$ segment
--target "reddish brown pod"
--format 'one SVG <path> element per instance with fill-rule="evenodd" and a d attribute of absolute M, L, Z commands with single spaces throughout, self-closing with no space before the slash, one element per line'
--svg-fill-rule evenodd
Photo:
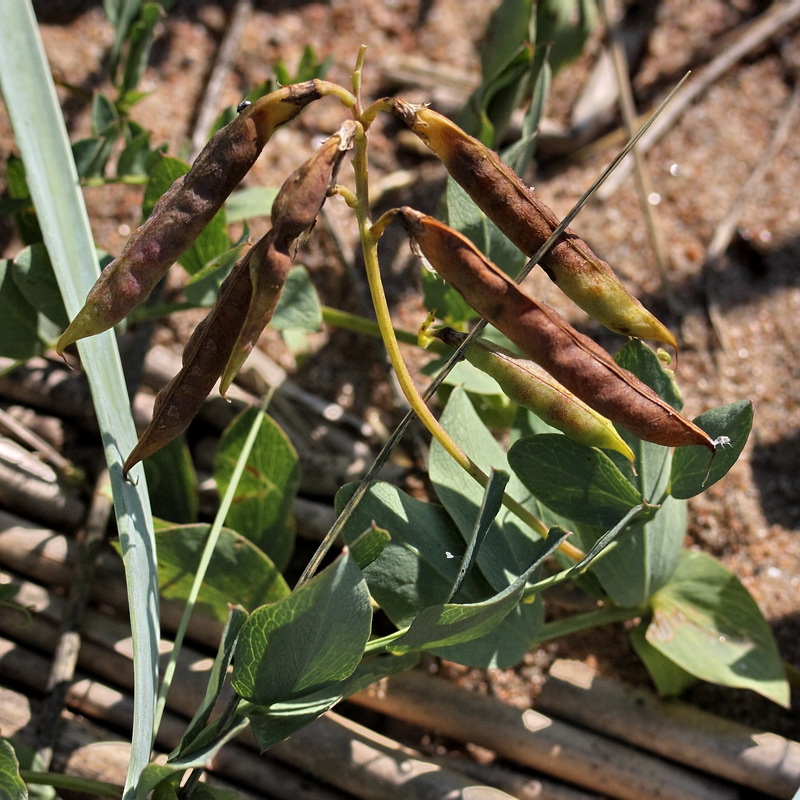
<path fill-rule="evenodd" d="M 532 257 L 558 226 L 560 220 L 498 155 L 442 115 L 425 106 L 413 105 L 398 98 L 393 101 L 393 110 L 433 151 L 443 163 L 449 173 L 465 190 L 476 204 L 523 253 Z M 624 287 L 608 264 L 593 253 L 587 244 L 569 227 L 542 259 L 541 265 L 563 292 L 601 324 L 620 334 L 663 342 L 677 349 L 677 342 L 669 330 L 635 298 Z"/>
<path fill-rule="evenodd" d="M 198 156 L 189 172 L 177 180 L 159 200 L 148 219 L 132 235 L 117 258 L 105 268 L 86 298 L 85 304 L 59 339 L 56 348 L 60 354 L 71 343 L 111 328 L 147 297 L 172 264 L 184 253 L 219 210 L 226 199 L 250 169 L 266 144 L 277 129 L 295 117 L 305 106 L 325 93 L 325 81 L 313 80 L 283 87 L 245 107 L 233 121 L 215 134 Z"/>
<path fill-rule="evenodd" d="M 651 389 L 628 371 L 620 367 L 603 348 L 573 328 L 550 307 L 533 299 L 491 262 L 465 237 L 434 218 L 404 206 L 394 213 L 407 230 L 415 246 L 437 272 L 460 293 L 469 304 L 510 339 L 524 353 L 541 366 L 566 388 L 602 415 L 624 427 L 640 439 L 667 446 L 704 445 L 714 453 L 716 446 L 711 437 L 665 402 Z"/>

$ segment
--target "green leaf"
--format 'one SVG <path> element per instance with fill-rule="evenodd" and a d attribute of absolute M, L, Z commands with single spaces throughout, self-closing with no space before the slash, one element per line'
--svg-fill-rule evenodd
<path fill-rule="evenodd" d="M 300 330 L 310 332 L 316 332 L 321 329 L 322 321 L 322 309 L 318 295 L 306 268 L 302 266 L 297 266 L 290 271 L 270 324 L 274 328 L 278 330 Z"/>
<path fill-rule="evenodd" d="M 664 368 L 663 364 L 656 354 L 639 339 L 631 339 L 616 353 L 615 360 L 619 365 L 632 372 L 655 391 L 666 402 L 677 410 L 681 410 L 683 403 L 681 392 L 675 381 L 674 373 Z"/>
<path fill-rule="evenodd" d="M 370 633 L 372 616 L 369 592 L 363 576 L 352 557 L 345 553 L 327 568 L 287 597 L 253 612 L 245 625 L 236 648 L 232 681 L 233 688 L 243 698 L 259 705 L 285 702 L 322 689 L 351 675 L 359 664 Z"/>
<path fill-rule="evenodd" d="M 252 729 L 260 747 L 264 750 L 268 749 L 310 723 L 331 708 L 343 698 L 362 690 L 380 678 L 410 669 L 420 660 L 417 654 L 411 653 L 403 656 L 395 656 L 386 654 L 365 658 L 348 678 L 331 685 L 322 690 L 291 701 L 274 703 L 268 707 L 260 706 L 248 711 Z"/>
<path fill-rule="evenodd" d="M 39 338 L 38 315 L 36 311 L 27 301 L 14 280 L 12 262 L 5 259 L 0 259 L 0 355 L 13 359 L 26 360 L 42 352 L 42 344 Z"/>
<path fill-rule="evenodd" d="M 605 453 L 575 442 L 560 434 L 537 434 L 517 441 L 510 450 L 508 456 L 511 467 L 522 482 L 538 500 L 557 513 L 582 524 L 608 529 L 614 525 L 633 507 L 643 502 L 639 494 Z"/>
<path fill-rule="evenodd" d="M 225 204 L 227 221 L 231 223 L 259 217 L 268 217 L 274 201 L 280 189 L 273 187 L 253 186 L 237 190 L 231 194 Z"/>
<path fill-rule="evenodd" d="M 666 697 L 676 697 L 697 683 L 697 678 L 684 670 L 654 647 L 647 641 L 646 631 L 650 621 L 649 619 L 640 624 L 631 631 L 630 636 L 631 642 L 637 654 L 644 664 L 659 694 Z"/>
<path fill-rule="evenodd" d="M 11 269 L 16 284 L 28 303 L 44 315 L 53 323 L 61 329 L 65 328 L 69 321 L 46 247 L 40 243 L 26 248 L 16 255 Z"/>
<path fill-rule="evenodd" d="M 227 619 L 231 602 L 249 609 L 286 597 L 290 590 L 279 570 L 262 551 L 236 532 L 223 528 L 202 584 L 198 600 L 198 611 L 222 622 Z M 159 584 L 162 596 L 166 599 L 183 601 L 188 597 L 210 528 L 207 524 L 172 526 L 158 530 L 156 536 L 158 548 Z"/>
<path fill-rule="evenodd" d="M 477 562 L 479 569 L 496 591 L 502 590 L 534 560 L 540 537 L 520 522 L 504 507 L 499 513 L 478 555 Z M 431 448 L 429 462 L 429 474 L 439 499 L 453 519 L 466 543 L 483 500 L 484 489 L 460 467 L 438 443 L 434 442 Z M 509 471 L 509 463 L 505 452 L 479 418 L 465 392 L 455 388 L 441 417 L 441 424 L 470 458 L 487 474 L 492 469 Z M 528 492 L 516 476 L 511 476 L 506 492 L 522 503 L 528 496 Z M 533 512 L 539 514 L 538 504 Z"/>
<path fill-rule="evenodd" d="M 636 473 L 627 460 L 612 453 L 608 454 L 622 473 L 647 501 L 662 504 L 650 519 L 637 519 L 628 529 L 625 536 L 617 540 L 615 548 L 592 565 L 592 571 L 600 580 L 605 590 L 616 603 L 624 607 L 637 607 L 647 602 L 650 597 L 669 580 L 681 556 L 686 527 L 686 504 L 666 495 L 669 479 L 672 452 L 669 448 L 641 440 L 622 429 L 620 434 L 634 452 Z M 682 401 L 671 372 L 664 369 L 660 360 L 653 351 L 638 340 L 632 340 L 617 353 L 616 360 L 621 366 L 632 372 L 675 408 L 681 408 Z M 579 533 L 584 547 L 590 547 L 600 532 L 582 528 Z"/>
<path fill-rule="evenodd" d="M 753 406 L 751 401 L 743 400 L 725 406 L 707 411 L 693 420 L 696 424 L 713 438 L 728 436 L 730 445 L 719 445 L 713 457 L 704 446 L 690 446 L 677 448 L 673 458 L 670 491 L 675 498 L 690 498 L 705 490 L 725 476 L 737 460 L 747 442 L 753 421 Z"/>
<path fill-rule="evenodd" d="M 150 145 L 151 135 L 149 131 L 143 129 L 135 130 L 136 126 L 132 123 L 128 123 L 129 131 L 124 148 L 117 161 L 117 176 L 124 179 L 133 177 L 139 178 L 148 174 L 148 168 L 152 153 Z"/>
<path fill-rule="evenodd" d="M 388 648 L 392 653 L 401 654 L 414 650 L 432 649 L 451 646 L 475 640 L 491 633 L 519 603 L 526 585 L 545 558 L 553 552 L 566 536 L 566 532 L 556 529 L 546 540 L 540 542 L 537 557 L 527 569 L 505 589 L 485 601 L 469 604 L 458 604 L 450 603 L 426 608 L 414 621 L 406 634 L 392 643 Z M 530 641 L 534 638 L 533 631 Z"/>
<path fill-rule="evenodd" d="M 28 800 L 27 788 L 19 773 L 19 765 L 12 745 L 5 738 L 0 738 L 0 795 L 7 800 Z"/>
<path fill-rule="evenodd" d="M 294 529 L 289 516 L 299 486 L 300 474 L 297 453 L 285 433 L 268 415 L 265 414 L 225 523 L 265 551 L 280 570 L 288 563 L 294 545 Z M 259 409 L 248 409 L 238 416 L 222 435 L 215 460 L 214 475 L 221 495 L 226 491 L 243 445 Z"/>
<path fill-rule="evenodd" d="M 116 134 L 119 126 L 119 115 L 113 103 L 106 96 L 99 92 L 97 92 L 93 95 L 91 112 L 92 132 L 95 137 L 107 137 Z"/>
<path fill-rule="evenodd" d="M 144 467 L 150 489 L 151 502 L 154 515 L 170 522 L 180 524 L 195 523 L 198 518 L 198 493 L 197 478 L 189 450 L 183 437 L 179 437 L 170 442 L 144 461 Z"/>
<path fill-rule="evenodd" d="M 96 252 L 58 100 L 30 1 L 5 4 L 4 25 L 0 26 L 0 87 L 26 169 L 26 176 L 67 311 L 74 316 L 98 275 Z M 159 621 L 153 529 L 146 482 L 142 470 L 136 469 L 128 482 L 122 478 L 122 460 L 137 442 L 126 386 L 113 332 L 109 331 L 77 344 L 90 386 L 110 475 L 118 533 L 122 547 L 130 605 L 134 666 L 134 707 L 130 757 L 123 799 L 131 799 L 138 777 L 148 762 L 153 743 L 158 662 Z"/>
<path fill-rule="evenodd" d="M 669 583 L 657 592 L 651 600 L 653 618 L 646 632 L 647 641 L 663 655 L 697 678 L 727 686 L 750 689 L 785 707 L 789 708 L 789 689 L 777 647 L 770 628 L 752 597 L 736 577 L 708 555 L 700 552 L 685 551 Z"/>
<path fill-rule="evenodd" d="M 372 595 L 397 628 L 407 627 L 420 611 L 433 604 L 446 602 L 458 574 L 459 562 L 453 555 L 463 552 L 464 543 L 447 513 L 439 506 L 414 499 L 395 486 L 377 481 L 363 497 L 344 527 L 343 538 L 350 545 L 374 522 L 390 534 L 391 540 L 379 557 L 362 570 Z M 342 509 L 355 489 L 355 483 L 342 488 L 336 496 L 337 513 Z"/>
<path fill-rule="evenodd" d="M 362 571 L 378 558 L 391 540 L 391 536 L 388 531 L 377 526 L 373 523 L 369 528 L 348 545 L 350 552 L 356 563 Z"/>
<path fill-rule="evenodd" d="M 213 710 L 223 689 L 238 637 L 248 617 L 247 613 L 242 607 L 232 605 L 229 609 L 229 613 L 212 668 L 209 674 L 205 693 L 196 712 L 182 737 L 179 745 L 170 757 L 178 758 L 195 750 L 203 743 L 199 739 L 206 728 Z"/>
<path fill-rule="evenodd" d="M 190 274 L 197 273 L 221 254 L 231 248 L 231 242 L 227 230 L 225 211 L 223 207 L 213 218 L 178 261 Z M 158 199 L 167 192 L 176 180 L 189 171 L 189 165 L 179 159 L 162 155 L 151 170 L 142 205 L 144 218 L 149 216 Z"/>
<path fill-rule="evenodd" d="M 467 548 L 463 557 L 458 576 L 448 598 L 448 602 L 456 595 L 467 576 L 471 571 L 487 534 L 502 505 L 504 491 L 508 483 L 509 474 L 493 469 L 490 474 L 488 483 L 486 487 L 482 504 L 467 542 Z"/>
<path fill-rule="evenodd" d="M 42 242 L 42 235 L 27 183 L 23 161 L 14 155 L 8 157 L 6 165 L 6 185 L 8 194 L 14 204 L 11 210 L 21 239 L 26 245 Z"/>
<path fill-rule="evenodd" d="M 120 87 L 120 95 L 126 96 L 136 88 L 147 65 L 153 41 L 154 28 L 162 16 L 162 9 L 158 3 L 144 3 L 141 8 L 138 19 L 130 28 L 129 37 L 129 48 L 122 81 Z"/>

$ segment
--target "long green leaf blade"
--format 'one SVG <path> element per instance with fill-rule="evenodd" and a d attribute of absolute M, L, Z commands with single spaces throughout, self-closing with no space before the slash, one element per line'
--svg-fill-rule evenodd
<path fill-rule="evenodd" d="M 30 0 L 0 0 L 4 24 L 0 28 L 0 85 L 24 163 L 31 192 L 67 311 L 74 316 L 98 274 L 96 253 L 62 115 Z M 145 478 L 141 468 L 132 473 L 132 483 L 122 480 L 122 461 L 136 441 L 122 368 L 112 332 L 82 341 L 79 349 L 92 392 L 110 474 L 119 534 L 126 571 L 134 651 L 135 694 L 132 748 L 124 798 L 132 798 L 137 777 L 147 764 L 152 742 L 156 691 L 159 630 L 154 538 Z"/>

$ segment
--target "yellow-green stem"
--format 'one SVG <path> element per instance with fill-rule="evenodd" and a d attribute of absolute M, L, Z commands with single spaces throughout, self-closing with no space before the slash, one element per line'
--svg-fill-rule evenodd
<path fill-rule="evenodd" d="M 354 162 L 357 202 L 354 208 L 358 222 L 367 277 L 379 329 L 391 363 L 403 392 L 415 413 L 426 428 L 452 458 L 485 489 L 488 483 L 488 477 L 472 459 L 459 447 L 442 427 L 420 395 L 402 358 L 381 281 L 377 249 L 378 240 L 371 230 L 368 208 L 368 173 L 366 136 L 362 127 L 356 136 Z M 511 497 L 504 495 L 503 504 L 543 537 L 547 535 L 548 527 L 534 515 Z M 570 558 L 580 559 L 584 554 L 572 545 L 563 543 L 559 549 Z"/>

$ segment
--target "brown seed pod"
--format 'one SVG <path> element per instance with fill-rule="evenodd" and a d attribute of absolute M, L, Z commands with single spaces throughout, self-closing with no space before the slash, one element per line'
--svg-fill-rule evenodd
<path fill-rule="evenodd" d="M 251 298 L 247 313 L 220 382 L 220 393 L 225 396 L 228 388 L 272 317 L 288 273 L 282 268 L 290 263 L 289 252 L 293 242 L 312 228 L 324 203 L 345 153 L 351 148 L 357 127 L 353 120 L 347 120 L 338 132 L 331 137 L 300 167 L 286 179 L 273 203 L 271 218 L 274 247 L 286 255 L 287 259 L 269 258 L 250 262 L 250 273 L 252 284 Z"/>
<path fill-rule="evenodd" d="M 396 98 L 392 109 L 434 152 L 444 164 L 448 172 L 465 190 L 475 203 L 524 254 L 532 257 L 559 224 L 559 219 L 498 155 L 442 115 L 424 106 L 414 105 Z M 620 334 L 664 342 L 677 350 L 677 342 L 669 330 L 625 289 L 609 265 L 597 256 L 575 232 L 568 228 L 542 259 L 541 265 L 563 292 L 601 324 Z"/>
<path fill-rule="evenodd" d="M 156 204 L 149 218 L 132 235 L 117 258 L 105 268 L 86 298 L 85 304 L 59 339 L 56 348 L 59 355 L 70 343 L 111 328 L 147 297 L 172 264 L 180 257 L 219 210 L 226 199 L 248 171 L 275 130 L 292 119 L 308 104 L 325 93 L 325 82 L 312 80 L 303 83 L 282 87 L 244 108 L 234 120 L 215 134 L 198 156 L 189 172 L 177 180 Z"/>
<path fill-rule="evenodd" d="M 617 451 L 633 462 L 634 454 L 618 433 L 611 422 L 570 392 L 537 364 L 485 339 L 478 338 L 467 349 L 465 356 L 470 363 L 496 380 L 502 390 L 510 399 L 533 412 L 541 419 L 573 440 L 588 446 Z M 445 326 L 432 334 L 451 347 L 457 348 L 468 336 Z"/>
<path fill-rule="evenodd" d="M 404 206 L 394 212 L 409 234 L 414 245 L 447 282 L 454 286 L 469 304 L 510 339 L 524 353 L 540 365 L 565 387 L 602 415 L 624 427 L 640 439 L 667 446 L 704 445 L 714 453 L 716 445 L 711 437 L 662 400 L 657 394 L 630 372 L 620 367 L 603 348 L 573 328 L 550 307 L 533 299 L 491 262 L 465 237 L 434 218 Z"/>
<path fill-rule="evenodd" d="M 239 259 L 221 286 L 216 303 L 205 319 L 195 329 L 183 353 L 182 368 L 177 374 L 157 395 L 152 420 L 128 457 L 123 468 L 124 476 L 138 462 L 157 451 L 183 432 L 195 416 L 225 367 L 238 336 L 243 320 L 247 314 L 252 292 L 250 269 L 256 267 L 285 275 L 291 266 L 289 255 L 274 246 L 274 237 L 270 231 Z"/>

